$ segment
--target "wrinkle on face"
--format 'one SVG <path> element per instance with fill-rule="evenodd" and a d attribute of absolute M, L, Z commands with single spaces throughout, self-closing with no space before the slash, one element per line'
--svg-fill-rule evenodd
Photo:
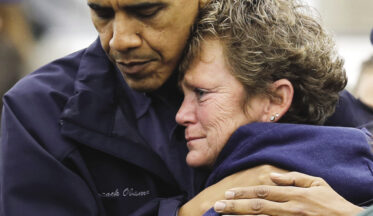
<path fill-rule="evenodd" d="M 177 122 L 185 126 L 186 128 L 187 137 L 203 137 L 203 139 L 189 142 L 188 147 L 190 151 L 187 156 L 187 163 L 191 166 L 212 166 L 219 154 L 234 131 L 244 124 L 250 123 L 258 120 L 260 116 L 262 108 L 255 104 L 248 102 L 251 111 L 256 113 L 247 115 L 243 107 L 247 95 L 243 86 L 231 73 L 230 69 L 226 65 L 222 46 L 218 40 L 205 40 L 202 48 L 201 57 L 197 57 L 190 69 L 186 71 L 183 81 L 181 82 L 185 98 L 176 118 Z M 207 91 L 203 96 L 199 96 L 195 89 L 203 89 Z M 185 117 L 187 112 L 188 118 Z"/>
<path fill-rule="evenodd" d="M 86 0 L 90 3 L 94 3 L 102 7 L 112 8 L 114 16 L 107 19 L 103 19 L 98 16 L 94 10 L 91 10 L 92 18 L 93 23 L 99 34 L 102 47 L 111 59 L 122 73 L 128 85 L 135 90 L 144 91 L 152 91 L 157 89 L 165 83 L 174 71 L 180 59 L 187 40 L 190 35 L 190 31 L 198 12 L 198 8 L 199 0 Z M 143 3 L 148 3 L 152 4 L 157 3 L 165 5 L 162 9 L 157 12 L 155 16 L 149 17 L 142 17 L 130 10 L 130 8 Z M 120 66 L 117 62 L 131 61 L 137 58 L 153 61 L 146 68 L 139 70 L 138 74 L 131 74 Z M 138 41 L 141 40 L 141 43 L 129 45 L 131 38 Z M 110 42 L 116 39 L 116 43 Z M 151 56 L 151 58 L 146 59 L 147 56 Z"/>

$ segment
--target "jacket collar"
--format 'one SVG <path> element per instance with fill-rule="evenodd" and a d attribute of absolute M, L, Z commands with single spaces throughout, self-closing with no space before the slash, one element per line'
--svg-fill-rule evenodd
<path fill-rule="evenodd" d="M 75 81 L 74 88 L 74 93 L 68 100 L 62 113 L 62 118 L 63 124 L 61 128 L 61 133 L 66 137 L 74 140 L 79 143 L 106 153 L 134 164 L 147 170 L 155 174 L 168 182 L 172 177 L 163 162 L 144 142 L 138 134 L 132 108 L 130 104 L 118 82 L 118 72 L 110 61 L 101 46 L 98 38 L 91 46 L 87 48 L 82 58 Z M 124 97 L 119 100 L 118 97 Z"/>

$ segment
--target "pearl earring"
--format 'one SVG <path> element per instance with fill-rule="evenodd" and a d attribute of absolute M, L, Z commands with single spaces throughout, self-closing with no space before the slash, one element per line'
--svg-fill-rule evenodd
<path fill-rule="evenodd" d="M 277 112 L 276 114 L 271 116 L 270 118 L 270 122 L 271 120 L 272 122 L 276 120 L 276 118 L 278 118 L 280 116 Z"/>

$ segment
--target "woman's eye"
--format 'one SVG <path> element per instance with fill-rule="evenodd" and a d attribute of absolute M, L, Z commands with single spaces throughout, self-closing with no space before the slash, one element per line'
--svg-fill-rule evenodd
<path fill-rule="evenodd" d="M 208 93 L 207 90 L 198 88 L 195 88 L 194 91 L 195 95 L 196 95 L 198 100 L 201 100 L 203 97 L 204 96 Z"/>

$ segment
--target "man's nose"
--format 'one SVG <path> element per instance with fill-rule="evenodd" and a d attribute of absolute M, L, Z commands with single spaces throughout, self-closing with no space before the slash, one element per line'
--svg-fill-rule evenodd
<path fill-rule="evenodd" d="M 133 18 L 127 18 L 123 15 L 119 14 L 114 18 L 113 25 L 113 34 L 109 44 L 111 49 L 113 49 L 119 51 L 125 51 L 127 50 L 136 48 L 141 46 L 142 42 L 141 33 L 139 27 L 139 26 Z"/>
<path fill-rule="evenodd" d="M 196 122 L 196 116 L 194 111 L 193 104 L 189 101 L 185 99 L 184 100 L 176 115 L 176 119 L 175 117 L 177 123 L 184 126 L 187 126 Z"/>

